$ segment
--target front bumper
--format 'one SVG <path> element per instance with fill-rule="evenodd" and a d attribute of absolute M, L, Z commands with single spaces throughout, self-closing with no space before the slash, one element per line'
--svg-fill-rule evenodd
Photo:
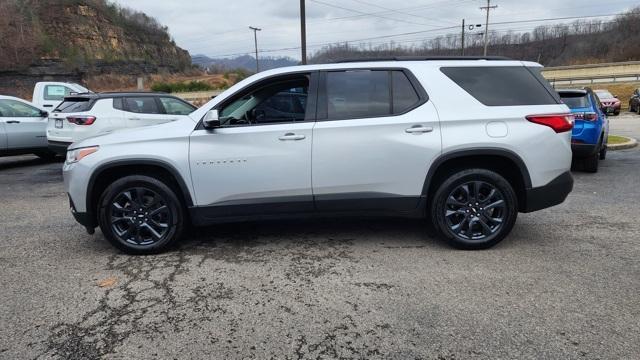
<path fill-rule="evenodd" d="M 526 190 L 526 205 L 522 212 L 526 213 L 540 210 L 560 204 L 565 201 L 565 200 L 573 188 L 574 181 L 571 173 L 567 171 L 550 182 L 546 185 L 539 187 Z"/>
<path fill-rule="evenodd" d="M 69 142 L 50 141 L 52 140 L 48 141 L 48 149 L 52 151 L 59 155 L 66 156 L 66 154 L 68 147 L 73 143 Z"/>
<path fill-rule="evenodd" d="M 97 225 L 92 217 L 89 213 L 85 212 L 78 212 L 72 199 L 70 195 L 68 194 L 71 212 L 75 220 L 89 230 L 90 229 L 94 229 Z"/>

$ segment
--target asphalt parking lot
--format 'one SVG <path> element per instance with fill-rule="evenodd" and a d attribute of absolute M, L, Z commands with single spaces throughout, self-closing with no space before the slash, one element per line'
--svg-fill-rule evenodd
<path fill-rule="evenodd" d="M 63 190 L 60 163 L 46 163 L 31 157 L 0 158 L 0 359 L 65 358 L 72 359 L 219 358 L 350 358 L 451 359 L 481 358 L 640 359 L 640 150 L 611 151 L 597 174 L 575 173 L 575 190 L 563 205 L 531 214 L 521 214 L 512 235 L 492 250 L 473 252 L 457 251 L 426 235 L 421 222 L 400 220 L 322 220 L 234 224 L 201 229 L 184 241 L 177 251 L 157 256 L 133 257 L 117 253 L 98 233 L 90 237 L 71 217 Z M 640 116 L 626 114 L 612 121 L 612 128 L 640 138 Z"/>

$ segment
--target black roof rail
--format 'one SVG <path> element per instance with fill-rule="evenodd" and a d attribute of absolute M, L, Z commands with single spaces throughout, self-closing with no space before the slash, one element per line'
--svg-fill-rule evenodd
<path fill-rule="evenodd" d="M 335 61 L 331 63 L 342 63 L 365 62 L 399 61 L 427 61 L 450 60 L 498 60 L 502 61 L 509 60 L 514 60 L 508 57 L 500 56 L 393 56 L 391 57 L 361 58 L 351 58 L 340 60 Z"/>

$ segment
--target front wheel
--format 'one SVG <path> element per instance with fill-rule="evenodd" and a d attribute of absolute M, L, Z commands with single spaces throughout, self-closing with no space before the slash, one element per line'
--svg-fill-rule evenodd
<path fill-rule="evenodd" d="M 489 248 L 503 240 L 511 231 L 516 221 L 518 210 L 517 198 L 514 190 L 510 183 L 500 175 L 492 171 L 484 169 L 470 169 L 454 173 L 442 182 L 435 193 L 431 206 L 431 217 L 434 224 L 447 242 L 456 248 L 473 250 Z"/>
<path fill-rule="evenodd" d="M 98 215 L 100 228 L 105 236 L 112 245 L 125 253 L 137 255 L 158 253 L 164 251 L 177 241 L 182 233 L 184 221 L 184 211 L 178 198 L 173 190 L 164 183 L 154 178 L 146 176 L 135 175 L 121 178 L 110 185 L 103 193 L 99 203 Z"/>

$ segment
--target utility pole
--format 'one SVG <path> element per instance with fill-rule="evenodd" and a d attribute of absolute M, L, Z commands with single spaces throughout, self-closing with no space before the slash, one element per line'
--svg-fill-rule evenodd
<path fill-rule="evenodd" d="M 301 63 L 306 66 L 307 63 L 307 55 L 306 32 L 306 13 L 305 4 L 306 0 L 300 0 L 300 6 L 301 28 L 301 47 L 302 51 L 301 56 Z"/>
<path fill-rule="evenodd" d="M 461 55 L 464 56 L 465 54 L 465 19 L 462 19 L 462 25 L 461 44 Z"/>
<path fill-rule="evenodd" d="M 250 26 L 249 28 L 254 32 L 255 51 L 256 63 L 256 73 L 260 72 L 259 67 L 258 48 L 257 41 L 257 32 L 262 30 L 262 29 Z"/>
<path fill-rule="evenodd" d="M 488 39 L 489 29 L 489 25 L 488 27 L 489 21 L 489 14 L 491 9 L 495 9 L 498 7 L 497 5 L 491 6 L 491 0 L 487 0 L 487 5 L 488 6 L 479 8 L 482 10 L 486 10 L 486 20 L 485 27 L 484 32 L 485 30 L 484 39 L 484 56 L 487 56 Z"/>

